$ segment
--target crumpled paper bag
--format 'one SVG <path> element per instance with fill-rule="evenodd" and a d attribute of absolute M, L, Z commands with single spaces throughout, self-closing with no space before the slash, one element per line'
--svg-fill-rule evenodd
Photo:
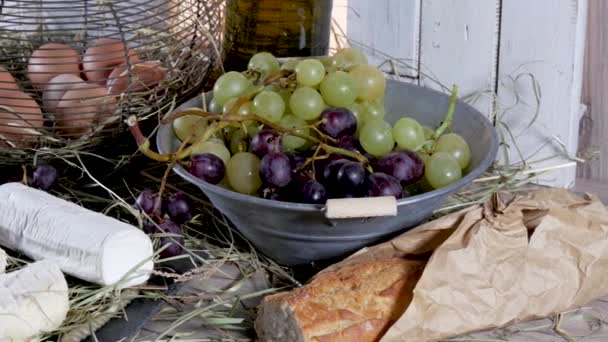
<path fill-rule="evenodd" d="M 415 288 L 412 302 L 401 317 L 382 338 L 380 342 L 415 341 L 435 341 L 479 330 L 504 326 L 513 322 L 548 316 L 578 306 L 584 305 L 594 299 L 608 294 L 608 209 L 593 195 L 578 195 L 563 189 L 536 190 L 526 195 L 496 194 L 484 205 L 471 207 L 427 223 L 386 243 L 359 251 L 342 262 L 331 266 L 321 273 L 363 261 L 432 253 L 421 278 Z"/>

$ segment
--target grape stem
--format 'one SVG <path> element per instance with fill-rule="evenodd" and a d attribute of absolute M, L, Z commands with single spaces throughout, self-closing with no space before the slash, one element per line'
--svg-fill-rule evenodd
<path fill-rule="evenodd" d="M 343 155 L 354 159 L 366 165 L 370 164 L 367 158 L 359 153 L 329 145 L 314 137 L 302 133 L 296 130 L 286 128 L 264 118 L 254 114 L 245 116 L 239 115 L 221 115 L 207 112 L 197 108 L 189 108 L 173 114 L 160 121 L 164 124 L 168 123 L 182 116 L 191 115 L 203 117 L 209 120 L 215 120 L 227 122 L 257 121 L 279 132 L 302 138 L 316 144 L 319 144 L 320 148 L 329 153 L 334 153 Z"/>
<path fill-rule="evenodd" d="M 452 124 L 453 120 L 453 116 L 457 100 L 458 90 L 458 86 L 454 84 L 452 91 L 447 112 L 445 118 L 442 123 L 437 129 L 434 134 L 433 139 L 434 140 L 438 139 Z"/>
<path fill-rule="evenodd" d="M 220 123 L 214 123 L 209 126 L 202 137 L 186 148 L 180 147 L 177 152 L 173 153 L 162 154 L 155 152 L 150 149 L 150 142 L 142 133 L 139 127 L 137 118 L 134 116 L 130 116 L 126 122 L 130 131 L 134 137 L 141 153 L 149 158 L 161 162 L 173 162 L 184 159 L 189 157 L 196 146 L 200 143 L 206 141 L 210 138 L 217 132 L 229 125 L 229 123 L 222 122 Z"/>

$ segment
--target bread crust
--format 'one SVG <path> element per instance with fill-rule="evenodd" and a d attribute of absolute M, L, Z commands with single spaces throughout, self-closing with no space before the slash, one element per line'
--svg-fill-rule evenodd
<path fill-rule="evenodd" d="M 388 329 L 403 313 L 412 300 L 413 290 L 424 269 L 425 261 L 392 258 L 391 259 L 371 261 L 345 267 L 335 271 L 320 274 L 304 287 L 268 296 L 262 302 L 255 327 L 262 342 L 279 342 L 288 341 L 281 336 L 297 336 L 297 341 L 314 342 L 340 342 L 344 341 L 371 342 L 378 341 Z M 268 324 L 269 320 L 276 320 L 278 316 L 286 320 L 282 326 L 278 321 L 272 325 Z M 298 332 L 280 331 L 283 326 L 299 329 Z"/>

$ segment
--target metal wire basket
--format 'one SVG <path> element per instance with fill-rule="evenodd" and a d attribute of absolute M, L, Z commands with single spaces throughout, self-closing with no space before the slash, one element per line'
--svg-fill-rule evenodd
<path fill-rule="evenodd" d="M 222 30 L 223 0 L 23 0 L 19 1 L 0 1 L 0 117 L 0 165 L 22 163 L 35 157 L 38 151 L 53 151 L 52 154 L 93 149 L 106 139 L 115 137 L 125 131 L 124 117 L 135 114 L 142 120 L 161 117 L 164 113 L 200 91 L 219 58 L 215 42 L 219 41 Z"/>

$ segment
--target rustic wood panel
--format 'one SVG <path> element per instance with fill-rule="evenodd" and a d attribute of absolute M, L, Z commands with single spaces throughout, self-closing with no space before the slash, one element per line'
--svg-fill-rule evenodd
<path fill-rule="evenodd" d="M 580 127 L 580 152 L 587 152 L 591 150 L 599 150 L 599 160 L 595 160 L 580 166 L 578 172 L 578 177 L 584 180 L 586 185 L 590 183 L 608 183 L 608 144 L 606 140 L 608 133 L 608 65 L 607 61 L 608 49 L 608 1 L 602 0 L 589 0 L 588 23 L 588 28 L 583 89 L 583 102 L 588 105 L 587 115 L 582 119 Z M 604 195 L 608 198 L 608 189 Z"/>
<path fill-rule="evenodd" d="M 437 80 L 448 88 L 457 83 L 461 96 L 484 91 L 493 93 L 495 89 L 496 66 L 500 9 L 500 0 L 481 1 L 475 0 L 423 0 L 422 4 L 420 62 L 420 84 L 435 89 L 442 88 L 437 84 Z M 483 97 L 474 104 L 479 109 L 490 116 L 492 103 L 491 97 Z"/>
<path fill-rule="evenodd" d="M 510 108 L 502 117 L 513 133 L 514 141 L 509 141 L 511 145 L 517 144 L 524 158 L 530 160 L 542 160 L 562 152 L 561 141 L 569 154 L 574 155 L 577 150 L 581 86 L 586 18 L 587 0 L 503 0 L 499 65 L 498 97 L 501 109 Z M 541 183 L 554 186 L 569 187 L 574 184 L 576 168 L 556 170 L 542 179 Z M 539 110 L 536 114 L 536 97 L 529 74 L 534 76 L 542 93 Z M 562 163 L 567 160 L 556 158 L 533 164 L 533 167 L 545 167 Z M 520 153 L 514 148 L 510 148 L 510 162 L 521 160 Z M 535 124 L 529 124 L 536 115 Z"/>
<path fill-rule="evenodd" d="M 398 68 L 401 76 L 418 77 L 419 38 L 420 0 L 379 0 L 375 1 L 363 0 L 348 0 L 347 21 L 347 27 L 348 37 L 352 45 L 362 48 L 368 56 L 371 64 L 380 65 L 390 57 L 405 63 L 410 67 Z M 391 66 L 386 63 L 384 70 L 391 71 Z"/>

